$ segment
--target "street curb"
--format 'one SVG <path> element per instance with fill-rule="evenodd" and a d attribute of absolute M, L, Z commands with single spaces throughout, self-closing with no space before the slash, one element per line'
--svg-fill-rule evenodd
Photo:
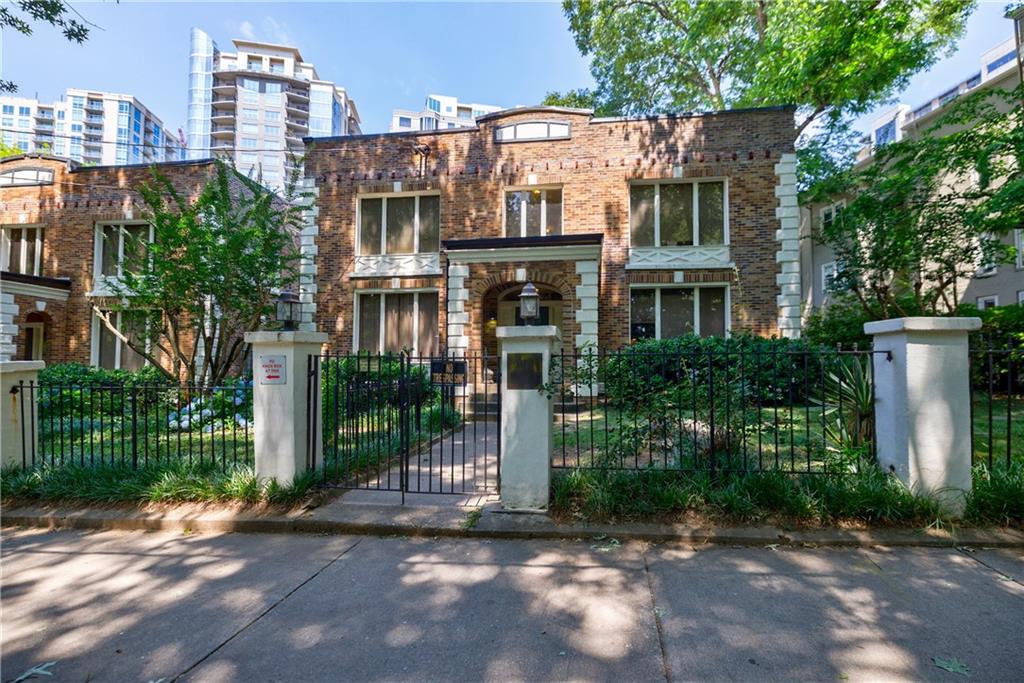
<path fill-rule="evenodd" d="M 365 506 L 356 519 L 316 517 L 317 510 L 280 515 L 259 515 L 248 513 L 177 514 L 173 512 L 151 513 L 140 511 L 21 508 L 2 512 L 3 527 L 137 531 L 164 531 L 222 533 L 293 533 L 428 537 L 557 540 L 614 538 L 620 541 L 672 542 L 755 546 L 838 547 L 940 547 L 979 546 L 999 548 L 1024 548 L 1024 532 L 1010 529 L 960 529 L 955 531 L 891 529 L 856 530 L 830 529 L 786 530 L 774 527 L 733 527 L 703 528 L 657 524 L 581 524 L 559 525 L 543 515 L 510 515 L 489 511 L 476 526 L 465 528 L 466 511 L 445 511 L 443 522 L 429 519 L 420 524 L 381 518 L 383 509 L 395 517 L 395 507 Z"/>

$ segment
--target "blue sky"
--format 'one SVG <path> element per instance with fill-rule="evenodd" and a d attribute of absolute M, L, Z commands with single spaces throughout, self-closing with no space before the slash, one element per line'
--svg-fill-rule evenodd
<path fill-rule="evenodd" d="M 2 36 L 2 74 L 18 83 L 22 95 L 53 99 L 68 86 L 133 93 L 172 128 L 185 125 L 188 37 L 190 26 L 198 26 L 212 35 L 223 51 L 231 51 L 231 38 L 244 37 L 296 45 L 321 74 L 347 88 L 359 107 L 365 132 L 386 131 L 393 108 L 419 108 L 428 92 L 454 95 L 464 100 L 508 106 L 537 103 L 546 92 L 592 85 L 586 61 L 577 51 L 558 3 L 175 3 L 95 2 L 74 4 L 82 14 L 99 26 L 83 46 L 67 44 L 57 32 L 41 25 L 30 39 L 6 30 Z M 901 99 L 915 106 L 978 70 L 979 54 L 1012 35 L 1010 22 L 1002 18 L 1005 2 L 980 2 L 955 53 L 914 78 Z M 871 114 L 860 121 L 870 124 Z"/>

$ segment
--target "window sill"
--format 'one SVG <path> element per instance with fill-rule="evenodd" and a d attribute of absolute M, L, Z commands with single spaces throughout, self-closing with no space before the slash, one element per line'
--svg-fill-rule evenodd
<path fill-rule="evenodd" d="M 420 276 L 438 276 L 442 274 L 440 267 L 440 256 L 438 252 L 424 253 L 384 255 L 372 255 L 356 256 L 351 277 L 397 277 Z"/>
<path fill-rule="evenodd" d="M 729 244 L 712 246 L 640 247 L 630 247 L 627 269 L 692 269 L 715 268 L 733 268 L 735 264 L 731 261 Z"/>

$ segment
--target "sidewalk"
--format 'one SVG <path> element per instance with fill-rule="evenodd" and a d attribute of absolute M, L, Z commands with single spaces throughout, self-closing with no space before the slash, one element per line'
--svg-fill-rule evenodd
<path fill-rule="evenodd" d="M 1007 681 L 1019 679 L 1024 664 L 1019 640 L 1024 621 L 1024 552 L 1003 549 L 742 547 L 614 542 L 610 539 L 573 541 L 403 538 L 399 537 L 52 531 L 35 530 L 4 531 L 3 611 L 0 638 L 4 681 L 49 662 L 47 681 L 395 681 L 882 681 Z M 936 661 L 969 669 L 970 680 L 941 669 Z"/>
<path fill-rule="evenodd" d="M 281 514 L 216 509 L 198 505 L 184 505 L 157 511 L 99 508 L 82 509 L 68 506 L 37 506 L 1 510 L 3 524 L 33 527 L 123 530 L 164 530 L 210 532 L 309 533 L 522 539 L 569 539 L 613 537 L 621 541 L 634 540 L 745 545 L 793 545 L 869 547 L 876 546 L 971 546 L 1024 548 L 1024 531 L 1008 529 L 957 529 L 952 533 L 946 530 L 892 529 L 857 530 L 832 528 L 822 529 L 786 530 L 772 526 L 699 528 L 680 525 L 646 523 L 598 524 L 583 523 L 557 524 L 546 515 L 505 513 L 494 500 L 478 500 L 467 497 L 430 494 L 406 494 L 406 505 L 374 503 L 372 496 L 362 492 L 347 492 L 324 506 Z"/>

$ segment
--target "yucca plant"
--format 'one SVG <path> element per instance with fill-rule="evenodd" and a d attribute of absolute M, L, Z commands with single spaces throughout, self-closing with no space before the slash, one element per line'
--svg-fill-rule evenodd
<path fill-rule="evenodd" d="M 820 397 L 813 399 L 813 404 L 821 406 L 823 413 L 824 433 L 827 440 L 834 448 L 845 451 L 862 448 L 872 443 L 874 435 L 874 402 L 872 375 L 870 365 L 871 359 L 853 356 L 839 358 L 833 369 L 826 372 Z"/>

